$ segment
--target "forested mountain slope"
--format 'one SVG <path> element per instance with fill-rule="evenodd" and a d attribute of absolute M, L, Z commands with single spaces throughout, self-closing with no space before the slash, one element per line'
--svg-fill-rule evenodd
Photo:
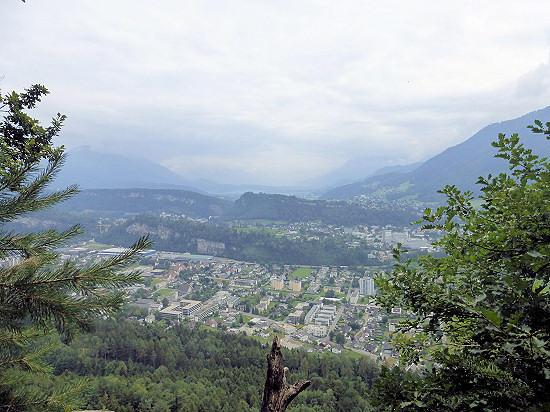
<path fill-rule="evenodd" d="M 114 212 L 136 214 L 148 213 L 153 214 L 167 213 L 169 214 L 184 215 L 196 218 L 208 218 L 212 216 L 220 216 L 225 214 L 233 207 L 233 202 L 216 197 L 189 191 L 169 189 L 149 189 L 137 188 L 135 189 L 106 189 L 84 190 L 76 196 L 58 206 L 58 209 L 67 212 L 93 211 L 98 212 Z"/>
<path fill-rule="evenodd" d="M 355 225 L 359 224 L 370 225 L 381 225 L 390 224 L 403 226 L 407 225 L 418 217 L 417 213 L 410 209 L 401 209 L 395 206 L 376 207 L 340 201 L 331 201 L 303 199 L 293 196 L 260 193 L 256 194 L 248 192 L 244 194 L 237 200 L 226 218 L 234 220 L 253 220 L 258 219 L 279 220 L 291 222 L 304 222 L 319 221 L 327 224 L 344 225 Z"/>
<path fill-rule="evenodd" d="M 319 222 L 336 225 L 383 225 L 390 224 L 398 226 L 407 225 L 419 217 L 419 211 L 411 206 L 391 204 L 363 204 L 338 201 L 313 200 L 284 195 L 246 192 L 237 201 L 232 201 L 188 191 L 163 189 L 97 189 L 84 191 L 56 207 L 63 212 L 87 212 L 99 216 L 134 214 L 147 214 L 158 215 L 163 213 L 194 218 L 213 219 L 219 222 L 235 221 L 264 220 L 291 222 Z"/>
<path fill-rule="evenodd" d="M 494 175 L 508 170 L 508 165 L 506 161 L 494 157 L 495 151 L 490 142 L 497 140 L 500 132 L 509 135 L 517 132 L 523 139 L 525 146 L 533 149 L 534 153 L 546 156 L 550 155 L 550 150 L 543 139 L 530 133 L 526 126 L 534 124 L 534 120 L 540 120 L 545 121 L 550 118 L 550 106 L 543 109 L 529 113 L 516 119 L 505 121 L 487 126 L 462 143 L 447 149 L 441 153 L 429 159 L 416 169 L 407 173 L 394 173 L 371 177 L 363 181 L 338 187 L 324 193 L 321 198 L 328 199 L 349 199 L 359 195 L 376 196 L 381 196 L 388 199 L 396 199 L 408 197 L 414 197 L 419 200 L 426 201 L 442 199 L 436 192 L 448 184 L 455 185 L 461 189 L 476 191 L 480 188 L 475 184 L 479 176 L 487 176 L 490 172 Z"/>

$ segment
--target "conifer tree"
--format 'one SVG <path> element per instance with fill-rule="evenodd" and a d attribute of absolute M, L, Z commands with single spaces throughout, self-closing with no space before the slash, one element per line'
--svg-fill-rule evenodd
<path fill-rule="evenodd" d="M 20 234 L 5 231 L 5 224 L 29 213 L 45 209 L 76 194 L 79 190 L 75 185 L 60 191 L 48 192 L 47 187 L 61 167 L 64 159 L 64 146 L 55 147 L 52 140 L 59 133 L 66 116 L 58 114 L 46 128 L 28 114 L 48 91 L 42 85 L 34 85 L 22 93 L 0 94 L 0 112 L 2 116 L 0 127 L 0 410 L 46 409 L 65 406 L 68 395 L 80 386 L 82 382 L 77 382 L 71 387 L 58 388 L 55 393 L 44 393 L 32 384 L 36 374 L 47 374 L 51 370 L 42 359 L 43 355 L 54 348 L 54 335 L 69 340 L 77 331 L 90 329 L 94 318 L 119 309 L 124 301 L 124 295 L 118 288 L 133 284 L 140 278 L 137 272 L 120 274 L 119 270 L 138 257 L 138 253 L 150 245 L 145 238 L 141 239 L 130 249 L 118 256 L 84 267 L 71 260 L 60 261 L 56 249 L 81 232 L 81 228 L 76 226 L 64 231 L 47 230 L 39 233 Z"/>
<path fill-rule="evenodd" d="M 479 179 L 482 193 L 475 204 L 472 192 L 462 192 L 452 185 L 442 191 L 447 197 L 447 205 L 434 210 L 425 209 L 423 229 L 438 229 L 444 236 L 435 243 L 445 254 L 444 258 L 428 255 L 412 260 L 402 260 L 402 250 L 394 250 L 398 262 L 391 275 L 380 275 L 376 281 L 382 294 L 378 301 L 387 307 L 400 306 L 412 313 L 410 320 L 400 325 L 402 334 L 393 342 L 400 349 L 402 367 L 414 366 L 420 373 L 411 374 L 399 369 L 389 370 L 378 381 L 373 394 L 373 402 L 383 410 L 498 410 L 550 410 L 550 161 L 534 154 L 522 144 L 517 133 L 509 137 L 501 134 L 493 146 L 498 149 L 496 156 L 508 160 L 511 172 Z M 550 123 L 536 122 L 531 131 L 550 139 Z"/>

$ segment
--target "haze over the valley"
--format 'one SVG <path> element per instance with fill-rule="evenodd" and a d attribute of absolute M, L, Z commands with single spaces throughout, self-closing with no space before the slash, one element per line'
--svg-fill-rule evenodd
<path fill-rule="evenodd" d="M 230 2 L 121 0 L 117 1 L 13 0 L 1 2 L 0 88 L 3 94 L 41 82 L 52 92 L 36 110 L 44 121 L 59 111 L 69 116 L 58 142 L 70 149 L 86 146 L 95 151 L 148 158 L 191 180 L 208 179 L 224 183 L 291 185 L 329 173 L 345 164 L 364 164 L 364 176 L 382 167 L 422 161 L 466 139 L 490 123 L 517 117 L 550 104 L 550 19 L 550 4 L 545 0 L 482 2 L 387 1 L 383 2 L 322 1 Z"/>

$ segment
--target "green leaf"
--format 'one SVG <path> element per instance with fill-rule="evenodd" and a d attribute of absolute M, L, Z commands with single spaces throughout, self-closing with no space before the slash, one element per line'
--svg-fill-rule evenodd
<path fill-rule="evenodd" d="M 496 312 L 485 308 L 481 308 L 480 311 L 487 320 L 488 320 L 494 325 L 498 327 L 502 322 L 502 317 Z"/>

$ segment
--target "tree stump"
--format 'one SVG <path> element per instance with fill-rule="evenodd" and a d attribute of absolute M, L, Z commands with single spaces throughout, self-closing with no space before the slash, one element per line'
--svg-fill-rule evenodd
<path fill-rule="evenodd" d="M 270 353 L 267 357 L 268 365 L 267 377 L 265 383 L 263 400 L 260 412 L 281 412 L 285 411 L 290 402 L 302 391 L 308 387 L 311 382 L 306 380 L 300 381 L 290 386 L 286 384 L 285 370 L 284 361 L 284 357 L 281 351 L 277 336 L 275 336 Z"/>

